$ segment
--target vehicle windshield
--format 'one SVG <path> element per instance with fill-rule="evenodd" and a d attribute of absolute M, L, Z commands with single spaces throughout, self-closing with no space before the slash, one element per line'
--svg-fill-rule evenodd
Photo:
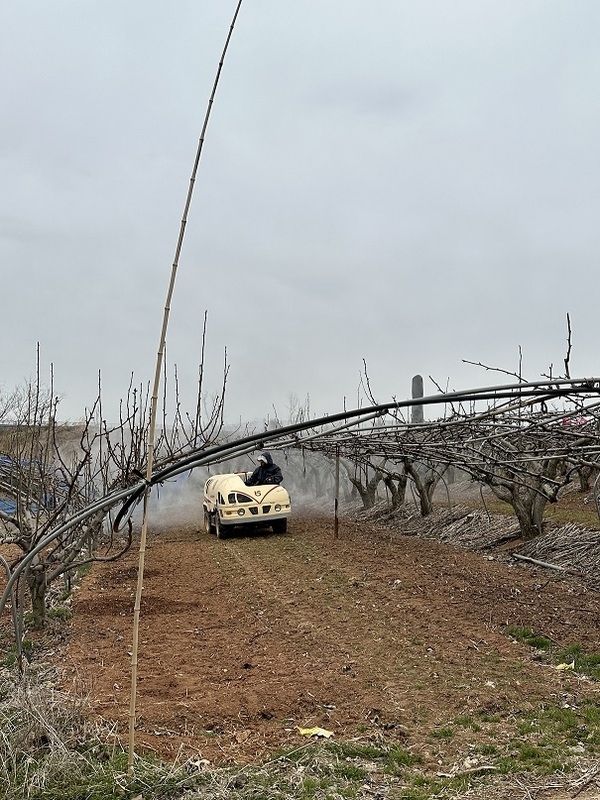
<path fill-rule="evenodd" d="M 231 504 L 239 503 L 237 504 L 245 503 L 249 503 L 254 502 L 253 498 L 243 494 L 239 493 L 233 493 L 233 492 L 228 495 L 228 502 Z"/>

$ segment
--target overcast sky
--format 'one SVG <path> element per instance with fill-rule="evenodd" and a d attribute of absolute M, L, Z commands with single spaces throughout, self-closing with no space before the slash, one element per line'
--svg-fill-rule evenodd
<path fill-rule="evenodd" d="M 200 167 L 172 307 L 168 341 L 168 364 L 177 364 L 185 407 L 193 409 L 204 311 L 208 310 L 208 391 L 218 391 L 224 347 L 229 357 L 228 418 L 286 417 L 292 396 L 309 400 L 316 415 L 355 406 L 364 358 L 377 400 L 409 397 L 412 374 L 424 374 L 426 394 L 436 391 L 427 376 L 456 389 L 504 382 L 504 378 L 464 364 L 465 359 L 516 371 L 521 347 L 525 377 L 536 380 L 552 363 L 559 374 L 566 349 L 566 313 L 570 313 L 573 330 L 572 375 L 600 375 L 599 317 L 600 195 L 600 5 L 596 0 L 244 0 L 223 70 Z M 95 398 L 100 370 L 107 417 L 113 414 L 133 372 L 138 383 L 152 380 L 169 275 L 203 116 L 236 0 L 137 0 L 4 0 L 0 6 L 0 251 L 3 321 L 0 388 L 8 390 L 34 374 L 36 342 L 41 342 L 43 376 L 53 363 L 63 418 L 78 419 Z"/>

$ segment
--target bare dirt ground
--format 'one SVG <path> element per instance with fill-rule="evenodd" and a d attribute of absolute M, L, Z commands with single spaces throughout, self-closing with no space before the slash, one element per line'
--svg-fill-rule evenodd
<path fill-rule="evenodd" d="M 531 647 L 515 642 L 506 632 L 508 626 L 528 627 L 561 645 L 580 644 L 587 652 L 600 652 L 600 593 L 588 590 L 572 576 L 494 560 L 445 544 L 358 522 L 345 521 L 336 540 L 330 518 L 294 517 L 285 536 L 264 532 L 234 536 L 223 541 L 198 531 L 195 524 L 165 524 L 152 530 L 147 555 L 141 618 L 137 743 L 171 759 L 180 751 L 219 763 L 248 763 L 306 743 L 298 729 L 320 726 L 341 740 L 357 737 L 393 741 L 421 758 L 424 769 L 447 773 L 458 767 L 487 735 L 485 724 L 477 735 L 467 726 L 450 739 L 439 735 L 450 721 L 469 716 L 494 719 L 493 738 L 512 737 L 520 714 L 547 703 L 576 705 L 581 698 L 599 699 L 597 684 L 533 658 Z M 96 565 L 74 596 L 72 628 L 64 660 L 65 681 L 75 680 L 91 689 L 95 710 L 127 741 L 133 607 L 138 553 L 132 551 L 119 563 Z"/>

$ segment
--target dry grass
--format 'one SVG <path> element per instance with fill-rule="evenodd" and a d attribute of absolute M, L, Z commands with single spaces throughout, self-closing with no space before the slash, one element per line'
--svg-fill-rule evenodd
<path fill-rule="evenodd" d="M 27 786 L 30 793 L 42 790 L 55 782 L 56 776 L 72 776 L 76 780 L 86 758 L 80 751 L 84 744 L 94 738 L 87 719 L 87 699 L 76 694 L 68 697 L 54 687 L 54 673 L 48 669 L 35 670 L 19 676 L 17 671 L 4 668 L 0 676 L 0 785 L 6 798 L 22 797 L 22 787 Z"/>
<path fill-rule="evenodd" d="M 600 762 L 584 762 L 573 772 L 541 778 L 536 776 L 463 774 L 425 778 L 406 753 L 382 744 L 311 742 L 260 765 L 215 768 L 201 758 L 168 764 L 138 756 L 133 776 L 126 772 L 126 755 L 108 731 L 89 724 L 87 699 L 76 686 L 68 695 L 56 690 L 53 671 L 41 667 L 23 676 L 5 669 L 0 672 L 0 793 L 5 800 L 104 800 L 111 797 L 151 800 L 282 800 L 293 797 L 308 800 L 451 800 L 477 798 L 481 800 L 565 800 L 572 797 L 587 800 L 598 797 Z"/>

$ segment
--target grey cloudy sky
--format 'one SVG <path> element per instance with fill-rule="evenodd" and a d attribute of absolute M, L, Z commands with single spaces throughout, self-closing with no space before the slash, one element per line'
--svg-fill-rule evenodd
<path fill-rule="evenodd" d="M 573 325 L 572 375 L 598 375 L 598 263 L 600 255 L 600 4 L 595 0 L 278 0 L 244 0 L 225 64 L 203 154 L 171 314 L 167 359 L 177 364 L 186 406 L 193 408 L 204 309 L 208 310 L 208 373 L 217 391 L 224 347 L 229 359 L 228 417 L 263 418 L 276 411 L 285 418 L 291 395 L 310 398 L 315 415 L 355 406 L 363 358 L 377 399 L 406 398 L 415 372 L 457 389 L 500 382 L 504 379 L 463 363 L 465 359 L 516 370 L 521 346 L 525 376 L 534 380 L 552 364 L 560 373 L 566 346 L 566 312 Z M 200 126 L 236 1 L 6 0 L 0 5 L 0 260 L 3 282 L 2 388 L 9 389 L 34 373 L 36 341 L 41 343 L 44 375 L 53 363 L 63 418 L 78 419 L 95 398 L 99 369 L 108 416 L 126 392 L 132 370 L 141 383 L 152 379 L 168 279 Z"/>

